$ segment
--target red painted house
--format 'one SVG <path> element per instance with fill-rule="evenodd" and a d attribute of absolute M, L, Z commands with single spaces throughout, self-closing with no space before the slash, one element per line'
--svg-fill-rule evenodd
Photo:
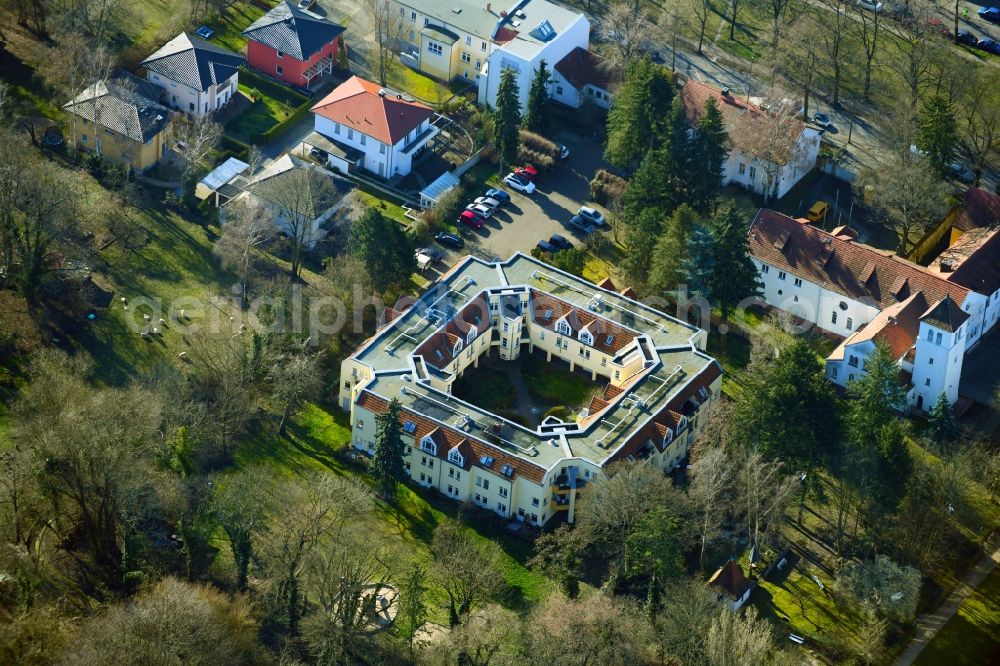
<path fill-rule="evenodd" d="M 284 0 L 247 28 L 242 34 L 248 39 L 247 48 L 248 64 L 263 73 L 297 87 L 307 88 L 318 82 L 324 74 L 331 74 L 340 44 L 340 35 L 344 31 L 343 27 L 311 12 L 299 9 L 292 0 Z"/>

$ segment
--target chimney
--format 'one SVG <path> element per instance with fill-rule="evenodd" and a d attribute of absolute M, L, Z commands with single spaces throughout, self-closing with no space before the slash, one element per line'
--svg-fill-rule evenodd
<path fill-rule="evenodd" d="M 894 325 L 897 323 L 897 319 L 895 316 L 889 315 L 888 320 L 889 324 Z"/>
<path fill-rule="evenodd" d="M 728 96 L 730 92 L 730 88 L 727 86 L 723 86 L 721 90 L 721 94 L 724 96 Z"/>
<path fill-rule="evenodd" d="M 386 96 L 386 92 L 384 88 L 381 88 L 378 92 L 379 97 L 380 97 L 384 98 Z"/>
<path fill-rule="evenodd" d="M 491 4 L 489 1 L 486 5 L 486 10 L 488 13 L 492 13 L 491 10 Z"/>
<path fill-rule="evenodd" d="M 500 15 L 503 19 L 504 18 L 508 15 L 507 14 L 506 10 L 501 10 Z"/>
<path fill-rule="evenodd" d="M 942 273 L 948 273 L 953 271 L 953 264 L 951 259 L 942 259 L 939 266 Z"/>
<path fill-rule="evenodd" d="M 396 97 L 398 100 L 402 100 L 403 98 L 402 94 L 397 92 Z"/>

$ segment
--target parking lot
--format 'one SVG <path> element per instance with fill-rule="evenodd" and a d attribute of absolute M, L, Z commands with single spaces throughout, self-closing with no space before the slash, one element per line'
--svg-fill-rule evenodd
<path fill-rule="evenodd" d="M 520 194 L 507 186 L 502 187 L 511 195 L 511 202 L 496 212 L 479 231 L 463 227 L 461 231 L 466 244 L 463 251 L 446 250 L 444 261 L 429 271 L 428 277 L 433 279 L 435 273 L 446 270 L 460 257 L 470 253 L 489 258 L 506 258 L 517 251 L 529 252 L 539 240 L 547 239 L 553 234 L 560 234 L 576 245 L 581 245 L 584 239 L 569 232 L 563 224 L 575 214 L 581 205 L 592 205 L 607 215 L 607 211 L 589 200 L 589 183 L 598 169 L 608 167 L 602 157 L 602 149 L 596 140 L 564 131 L 553 138 L 568 147 L 572 154 L 550 171 L 539 176 L 536 182 L 537 190 L 531 195 Z M 470 202 L 482 193 L 470 193 Z"/>

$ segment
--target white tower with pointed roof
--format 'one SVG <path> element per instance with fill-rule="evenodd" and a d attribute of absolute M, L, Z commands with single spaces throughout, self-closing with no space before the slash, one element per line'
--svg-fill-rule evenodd
<path fill-rule="evenodd" d="M 965 347 L 965 324 L 969 318 L 968 314 L 961 310 L 949 295 L 932 305 L 921 317 L 913 369 L 913 391 L 910 404 L 923 411 L 928 411 L 942 392 L 946 394 L 950 403 L 954 404 L 957 399 Z"/>

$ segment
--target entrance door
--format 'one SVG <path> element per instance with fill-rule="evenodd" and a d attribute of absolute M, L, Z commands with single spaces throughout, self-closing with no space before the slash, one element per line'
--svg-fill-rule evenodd
<path fill-rule="evenodd" d="M 918 396 L 916 405 L 918 409 L 922 409 L 923 407 L 923 396 L 921 395 L 919 396 Z"/>

